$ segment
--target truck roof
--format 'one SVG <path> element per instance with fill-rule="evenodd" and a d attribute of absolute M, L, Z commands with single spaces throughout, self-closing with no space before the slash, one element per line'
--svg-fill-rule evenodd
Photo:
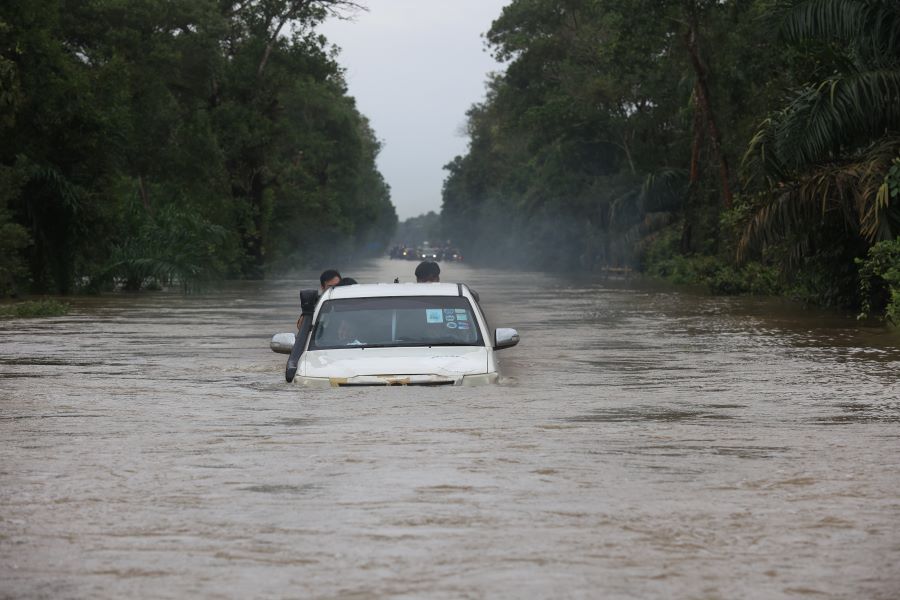
<path fill-rule="evenodd" d="M 322 300 L 374 297 L 412 296 L 460 296 L 460 289 L 458 283 L 379 283 L 377 284 L 358 284 L 334 287 L 329 289 L 324 296 Z"/>

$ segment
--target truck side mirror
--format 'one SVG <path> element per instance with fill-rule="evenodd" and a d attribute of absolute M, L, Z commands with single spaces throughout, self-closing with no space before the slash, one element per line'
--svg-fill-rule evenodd
<path fill-rule="evenodd" d="M 288 332 L 286 333 L 279 333 L 274 335 L 270 343 L 270 347 L 273 352 L 285 354 L 291 354 L 295 341 L 295 334 Z"/>
<path fill-rule="evenodd" d="M 497 350 L 514 346 L 518 344 L 520 339 L 517 330 L 512 328 L 497 328 L 495 331 L 493 349 Z"/>

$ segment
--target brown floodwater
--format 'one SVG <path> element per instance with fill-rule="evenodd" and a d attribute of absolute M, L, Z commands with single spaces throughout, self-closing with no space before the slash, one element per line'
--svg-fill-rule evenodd
<path fill-rule="evenodd" d="M 501 353 L 504 382 L 488 388 L 357 388 L 309 390 L 283 382 L 286 357 L 268 351 L 270 335 L 294 327 L 298 289 L 315 284 L 314 272 L 291 280 L 228 284 L 217 290 L 188 296 L 165 292 L 72 299 L 74 310 L 63 318 L 0 321 L 0 598 L 225 597 L 369 598 L 899 598 L 900 594 L 900 337 L 874 324 L 773 299 L 715 298 L 636 281 L 591 279 L 444 265 L 444 281 L 465 281 L 478 291 L 493 326 L 518 327 L 523 342 Z M 415 264 L 384 259 L 346 269 L 361 282 L 409 280 Z"/>

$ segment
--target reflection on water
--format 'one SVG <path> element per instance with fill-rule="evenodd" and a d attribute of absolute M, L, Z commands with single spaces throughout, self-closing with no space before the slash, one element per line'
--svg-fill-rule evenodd
<path fill-rule="evenodd" d="M 467 597 L 896 598 L 900 585 L 900 460 L 900 338 L 873 324 L 772 299 L 710 298 L 638 282 L 491 270 L 444 264 L 444 281 L 462 280 L 478 290 L 492 326 L 518 327 L 523 342 L 501 354 L 505 384 L 488 388 L 413 388 L 309 390 L 283 384 L 284 357 L 268 351 L 270 334 L 294 327 L 300 287 L 315 286 L 317 272 L 289 280 L 232 284 L 200 294 L 157 293 L 73 299 L 74 313 L 54 320 L 0 321 L 0 597 Z M 413 263 L 380 260 L 347 271 L 361 282 L 412 280 Z"/>
<path fill-rule="evenodd" d="M 617 409 L 602 409 L 592 410 L 589 414 L 567 417 L 566 421 L 577 422 L 595 422 L 599 423 L 620 422 L 669 422 L 714 420 L 731 419 L 729 415 L 712 412 L 689 410 L 680 410 L 672 408 L 650 408 L 642 410 L 627 408 L 619 408 Z"/>
<path fill-rule="evenodd" d="M 238 488 L 239 490 L 244 491 L 256 492 L 270 494 L 305 494 L 311 491 L 319 489 L 319 486 L 311 485 L 258 485 Z"/>
<path fill-rule="evenodd" d="M 854 403 L 835 404 L 834 408 L 839 409 L 842 413 L 819 418 L 818 422 L 826 424 L 855 423 L 873 423 L 877 422 L 892 423 L 900 423 L 900 401 L 888 401 L 874 404 Z"/>

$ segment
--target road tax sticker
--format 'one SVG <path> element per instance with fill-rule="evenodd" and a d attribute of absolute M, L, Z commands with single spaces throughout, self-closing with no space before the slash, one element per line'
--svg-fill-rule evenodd
<path fill-rule="evenodd" d="M 446 327 L 450 329 L 455 329 L 459 326 L 458 325 L 455 321 L 450 321 L 446 323 Z"/>
<path fill-rule="evenodd" d="M 455 317 L 457 321 L 467 321 L 468 319 L 468 315 L 464 312 L 460 313 L 456 313 Z"/>
<path fill-rule="evenodd" d="M 443 315 L 441 309 L 426 309 L 426 319 L 427 323 L 443 323 Z"/>

